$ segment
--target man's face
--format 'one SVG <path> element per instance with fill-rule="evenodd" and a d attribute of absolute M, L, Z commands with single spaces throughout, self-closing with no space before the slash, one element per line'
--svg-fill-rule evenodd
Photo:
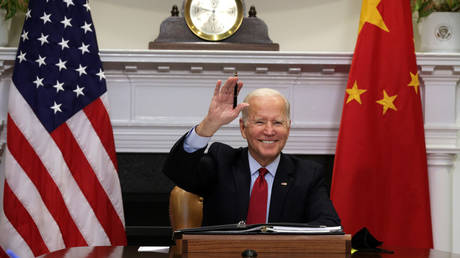
<path fill-rule="evenodd" d="M 256 96 L 249 99 L 248 120 L 247 118 L 246 125 L 240 118 L 240 128 L 242 136 L 247 140 L 250 154 L 263 166 L 270 164 L 274 160 L 284 147 L 288 138 L 290 127 L 290 121 L 286 113 L 284 100 L 279 96 Z"/>

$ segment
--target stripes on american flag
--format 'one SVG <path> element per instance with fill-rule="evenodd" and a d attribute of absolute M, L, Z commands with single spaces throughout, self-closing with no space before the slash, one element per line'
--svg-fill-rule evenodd
<path fill-rule="evenodd" d="M 88 2 L 81 0 L 31 0 L 20 39 L 13 76 L 13 84 L 10 88 L 7 124 L 7 145 L 4 162 L 4 175 L 0 177 L 0 189 L 3 196 L 0 201 L 0 257 L 6 256 L 6 250 L 10 249 L 20 257 L 32 257 L 68 247 L 85 246 L 126 245 L 123 208 L 112 129 L 109 118 L 105 76 L 103 71 Z"/>

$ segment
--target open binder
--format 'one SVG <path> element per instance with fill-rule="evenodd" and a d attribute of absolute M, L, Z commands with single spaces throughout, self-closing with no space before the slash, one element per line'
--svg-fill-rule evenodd
<path fill-rule="evenodd" d="M 344 235 L 344 233 L 341 226 L 335 226 L 331 227 L 327 226 L 322 226 L 299 223 L 279 223 L 257 224 L 248 225 L 244 223 L 239 223 L 237 224 L 229 224 L 185 229 L 179 230 L 174 232 L 174 238 L 180 238 L 184 234 L 214 234 L 218 235 L 227 234 L 314 234 L 337 235 Z"/>

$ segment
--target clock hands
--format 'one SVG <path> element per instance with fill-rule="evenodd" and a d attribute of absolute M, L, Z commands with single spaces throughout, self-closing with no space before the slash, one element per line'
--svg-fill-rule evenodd
<path fill-rule="evenodd" d="M 209 12 L 213 12 L 215 11 L 214 9 L 212 10 L 201 6 L 197 6 L 196 5 L 195 10 L 199 10 L 197 11 L 199 12 L 203 11 L 201 10 Z"/>

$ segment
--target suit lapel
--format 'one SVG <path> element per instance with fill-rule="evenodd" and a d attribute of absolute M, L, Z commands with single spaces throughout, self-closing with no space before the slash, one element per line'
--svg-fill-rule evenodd
<path fill-rule="evenodd" d="M 280 162 L 277 169 L 272 188 L 269 216 L 269 222 L 279 222 L 283 211 L 288 191 L 294 182 L 295 168 L 291 161 L 283 154 L 281 154 Z"/>
<path fill-rule="evenodd" d="M 249 196 L 250 182 L 251 180 L 250 175 L 250 171 L 248 157 L 248 151 L 246 147 L 241 153 L 241 157 L 238 160 L 236 164 L 232 167 L 236 188 L 236 195 L 238 206 L 238 214 L 239 220 L 245 220 L 247 215 L 249 202 Z"/>

